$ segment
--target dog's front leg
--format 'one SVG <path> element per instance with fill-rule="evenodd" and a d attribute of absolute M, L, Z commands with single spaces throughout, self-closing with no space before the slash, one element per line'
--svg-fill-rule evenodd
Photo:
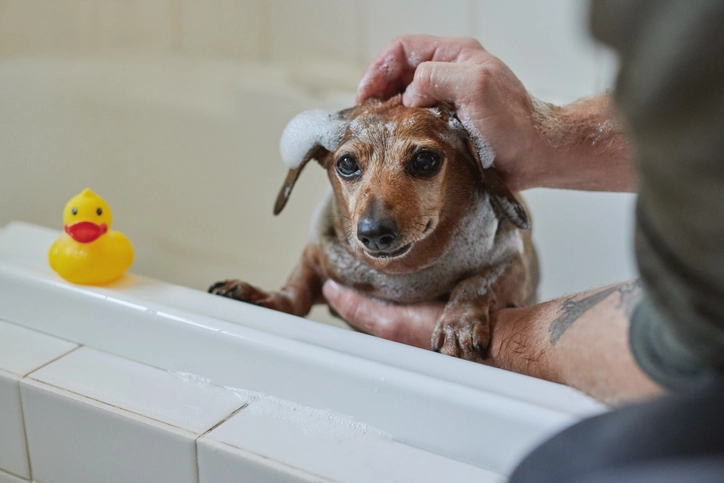
<path fill-rule="evenodd" d="M 498 266 L 492 267 L 485 272 L 463 280 L 455 287 L 433 332 L 431 342 L 433 350 L 449 355 L 481 363 L 486 357 L 486 352 L 490 342 L 490 312 L 502 308 L 522 304 L 524 299 L 525 274 L 520 263 L 510 263 L 504 267 Z"/>
<path fill-rule="evenodd" d="M 289 277 L 285 285 L 277 292 L 267 292 L 240 280 L 228 280 L 216 283 L 209 288 L 208 292 L 242 301 L 299 316 L 306 316 L 311 309 L 312 305 L 323 302 L 322 288 L 325 278 L 322 273 L 321 250 L 318 245 L 310 244 L 305 249 L 300 262 Z"/>

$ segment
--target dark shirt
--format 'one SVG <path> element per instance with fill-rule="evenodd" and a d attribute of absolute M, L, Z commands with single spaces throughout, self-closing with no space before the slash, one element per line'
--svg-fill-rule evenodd
<path fill-rule="evenodd" d="M 615 91 L 615 102 L 631 137 L 639 182 L 636 229 L 636 256 L 646 296 L 633 315 L 631 323 L 631 345 L 637 361 L 652 378 L 670 388 L 686 388 L 712 371 L 724 371 L 724 0 L 595 0 L 591 12 L 592 31 L 597 38 L 617 50 L 621 63 Z"/>

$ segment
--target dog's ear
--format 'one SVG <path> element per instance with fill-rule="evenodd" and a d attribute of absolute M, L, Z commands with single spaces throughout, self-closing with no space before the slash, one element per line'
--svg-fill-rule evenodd
<path fill-rule="evenodd" d="M 523 205 L 507 187 L 503 181 L 500 175 L 492 166 L 491 168 L 483 169 L 484 175 L 484 183 L 491 198 L 492 203 L 516 226 L 521 229 L 528 229 L 530 225 L 527 213 Z"/>
<path fill-rule="evenodd" d="M 466 140 L 468 148 L 478 168 L 485 187 L 490 197 L 492 204 L 501 212 L 517 227 L 521 229 L 528 229 L 530 225 L 528 216 L 524 207 L 520 202 L 504 183 L 501 176 L 492 166 L 484 168 L 477 148 L 468 135 Z"/>
<path fill-rule="evenodd" d="M 294 117 L 285 128 L 280 141 L 280 150 L 283 161 L 289 167 L 289 171 L 282 187 L 277 197 L 274 209 L 274 215 L 279 214 L 286 204 L 293 188 L 302 170 L 309 161 L 315 159 L 322 165 L 329 154 L 337 149 L 346 130 L 348 116 L 352 109 L 332 112 L 319 110 L 306 111 Z"/>
<path fill-rule="evenodd" d="M 274 208 L 274 215 L 278 215 L 282 211 L 286 204 L 293 188 L 303 168 L 310 160 L 314 159 L 321 163 L 324 158 L 329 155 L 329 151 L 319 144 L 315 145 L 307 152 L 299 166 L 295 168 L 290 168 L 282 187 L 278 194 Z"/>

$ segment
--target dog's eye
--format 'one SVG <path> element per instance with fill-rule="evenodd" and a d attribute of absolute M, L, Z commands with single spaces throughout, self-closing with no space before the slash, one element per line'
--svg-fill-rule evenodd
<path fill-rule="evenodd" d="M 429 177 L 435 175 L 439 170 L 442 164 L 440 155 L 433 151 L 427 150 L 423 150 L 414 154 L 412 159 L 408 166 L 408 170 L 413 176 L 422 177 Z"/>
<path fill-rule="evenodd" d="M 344 155 L 339 158 L 336 164 L 336 170 L 342 177 L 347 178 L 351 178 L 356 176 L 360 174 L 361 168 L 357 160 L 354 156 L 350 155 Z"/>

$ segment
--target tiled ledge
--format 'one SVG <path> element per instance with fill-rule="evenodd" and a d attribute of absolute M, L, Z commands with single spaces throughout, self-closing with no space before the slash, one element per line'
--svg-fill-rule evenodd
<path fill-rule="evenodd" d="M 223 481 L 224 473 L 233 480 L 237 472 L 273 476 L 278 481 L 319 480 L 374 481 L 379 474 L 421 475 L 409 481 L 436 480 L 434 468 L 487 481 L 507 472 L 528 450 L 548 434 L 602 408 L 571 389 L 257 308 L 130 275 L 115 286 L 95 288 L 73 286 L 58 279 L 45 265 L 45 253 L 56 232 L 17 223 L 0 232 L 0 319 L 84 346 L 21 380 L 22 394 L 28 432 L 31 466 L 41 472 L 43 460 L 34 458 L 33 436 L 54 427 L 52 421 L 76 420 L 78 444 L 61 444 L 73 428 L 55 429 L 56 438 L 35 438 L 50 442 L 37 448 L 65 450 L 62 460 L 69 461 L 85 447 L 98 453 L 87 461 L 101 461 L 102 450 L 122 443 L 128 454 L 151 454 L 141 449 L 158 435 L 187 442 L 178 446 L 177 457 L 198 446 L 200 475 L 214 475 L 205 481 Z M 273 408 L 277 397 L 304 411 L 322 411 L 329 416 L 347 415 L 320 433 Z M 177 421 L 188 404 L 213 417 L 189 429 Z M 80 424 L 95 418 L 110 425 L 107 432 L 89 441 L 86 432 L 102 423 Z M 378 428 L 340 437 L 333 429 L 350 424 Z M 246 408 L 206 435 L 200 436 L 246 404 Z M 134 465 L 132 458 L 124 464 L 153 473 L 155 466 Z M 204 403 L 192 403 L 194 393 L 204 394 Z M 174 403 L 182 406 L 174 416 Z M 126 454 L 117 447 L 113 455 Z M 178 374 L 199 375 L 185 379 Z M 264 394 L 261 399 L 247 391 Z"/>

